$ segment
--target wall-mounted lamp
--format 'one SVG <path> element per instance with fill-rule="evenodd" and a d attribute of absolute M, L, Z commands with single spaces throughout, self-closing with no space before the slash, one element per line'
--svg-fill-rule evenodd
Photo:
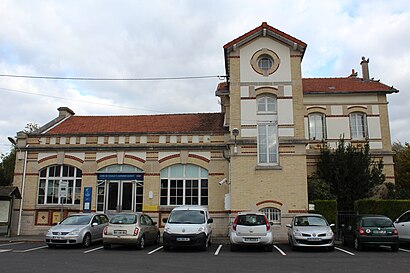
<path fill-rule="evenodd" d="M 237 128 L 233 128 L 232 133 L 234 137 L 234 153 L 236 154 L 238 153 L 237 144 L 237 137 L 239 134 L 239 129 Z"/>

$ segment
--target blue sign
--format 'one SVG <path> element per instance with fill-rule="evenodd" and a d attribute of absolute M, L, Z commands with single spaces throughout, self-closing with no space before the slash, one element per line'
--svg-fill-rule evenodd
<path fill-rule="evenodd" d="M 143 173 L 101 173 L 97 174 L 97 179 L 100 180 L 134 180 L 143 181 L 144 175 Z"/>
<path fill-rule="evenodd" d="M 85 187 L 84 190 L 84 194 L 83 211 L 86 212 L 90 212 L 91 210 L 92 192 L 92 187 Z"/>

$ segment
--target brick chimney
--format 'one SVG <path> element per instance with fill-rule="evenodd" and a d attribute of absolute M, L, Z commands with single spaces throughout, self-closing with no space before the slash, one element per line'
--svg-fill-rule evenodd
<path fill-rule="evenodd" d="M 75 114 L 70 108 L 66 107 L 60 107 L 57 109 L 59 112 L 59 117 L 65 117 L 75 115 Z"/>
<path fill-rule="evenodd" d="M 361 63 L 360 63 L 362 67 L 362 77 L 364 81 L 369 81 L 370 77 L 369 76 L 369 66 L 368 68 L 369 59 L 366 60 L 366 59 L 363 55 L 362 59 Z"/>

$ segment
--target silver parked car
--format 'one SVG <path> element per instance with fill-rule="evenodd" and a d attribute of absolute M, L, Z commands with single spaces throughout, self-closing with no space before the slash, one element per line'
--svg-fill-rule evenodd
<path fill-rule="evenodd" d="M 156 223 L 148 215 L 141 213 L 127 213 L 114 215 L 111 219 L 108 226 L 104 229 L 103 236 L 103 245 L 104 249 L 110 249 L 112 245 L 134 245 L 139 249 L 143 249 L 146 243 L 159 244 L 160 240 L 160 233 Z"/>
<path fill-rule="evenodd" d="M 102 233 L 104 228 L 108 223 L 109 219 L 105 214 L 95 213 L 85 213 L 83 214 L 72 214 L 55 226 L 51 227 L 48 231 L 46 235 L 45 241 L 50 248 L 52 248 L 58 245 L 72 245 L 79 244 L 85 247 L 89 247 L 93 242 L 97 241 L 102 240 Z"/>
<path fill-rule="evenodd" d="M 394 225 L 397 231 L 398 231 L 399 239 L 400 242 L 405 242 L 410 243 L 410 210 L 409 210 L 405 212 L 395 220 Z"/>
<path fill-rule="evenodd" d="M 231 227 L 229 236 L 230 240 L 231 251 L 235 251 L 238 246 L 263 246 L 266 251 L 272 251 L 273 247 L 273 236 L 272 232 L 271 225 L 268 221 L 267 217 L 262 213 L 258 212 L 242 212 L 237 215 L 232 226 Z"/>
<path fill-rule="evenodd" d="M 298 215 L 293 218 L 291 224 L 287 224 L 288 230 L 288 241 L 293 250 L 299 247 L 322 247 L 326 248 L 330 250 L 334 250 L 334 234 L 331 228 L 335 224 L 329 224 L 323 216 L 319 214 L 301 214 L 303 215 Z"/>

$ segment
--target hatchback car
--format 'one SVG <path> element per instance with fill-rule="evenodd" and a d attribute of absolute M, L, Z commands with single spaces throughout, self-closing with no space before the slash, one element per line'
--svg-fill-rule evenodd
<path fill-rule="evenodd" d="M 103 234 L 103 245 L 104 249 L 110 249 L 112 245 L 134 245 L 139 249 L 143 249 L 147 243 L 155 244 L 159 244 L 160 240 L 160 233 L 156 223 L 148 215 L 141 213 L 126 213 L 115 215 L 112 217 L 107 227 L 105 227 Z"/>
<path fill-rule="evenodd" d="M 399 217 L 398 218 L 394 223 L 394 225 L 398 232 L 399 236 L 399 241 L 401 242 L 405 242 L 410 243 L 410 210 L 408 210 Z"/>
<path fill-rule="evenodd" d="M 390 218 L 382 215 L 358 215 L 349 223 L 343 229 L 341 233 L 342 239 L 342 244 L 345 245 L 351 244 L 354 245 L 355 249 L 360 251 L 366 246 L 372 245 L 373 246 L 390 246 L 393 251 L 397 251 L 399 247 L 398 232 Z"/>
<path fill-rule="evenodd" d="M 334 234 L 332 230 L 333 224 L 329 224 L 323 216 L 319 214 L 305 214 L 301 215 L 298 215 L 293 218 L 291 224 L 287 224 L 288 230 L 288 241 L 293 251 L 299 247 L 319 247 L 326 248 L 330 250 L 334 250 Z"/>
<path fill-rule="evenodd" d="M 230 238 L 230 243 L 231 251 L 235 251 L 239 246 L 264 246 L 266 251 L 272 251 L 273 247 L 273 236 L 271 226 L 267 218 L 263 213 L 255 212 L 244 212 L 238 214 L 233 223 L 231 227 L 229 236 Z"/>
<path fill-rule="evenodd" d="M 84 214 L 72 214 L 66 218 L 58 224 L 49 229 L 46 235 L 45 241 L 50 248 L 52 248 L 58 245 L 72 245 L 79 244 L 85 247 L 89 247 L 93 242 L 102 240 L 102 235 L 104 227 L 108 224 L 109 221 L 107 216 L 104 214 L 94 213 Z"/>

